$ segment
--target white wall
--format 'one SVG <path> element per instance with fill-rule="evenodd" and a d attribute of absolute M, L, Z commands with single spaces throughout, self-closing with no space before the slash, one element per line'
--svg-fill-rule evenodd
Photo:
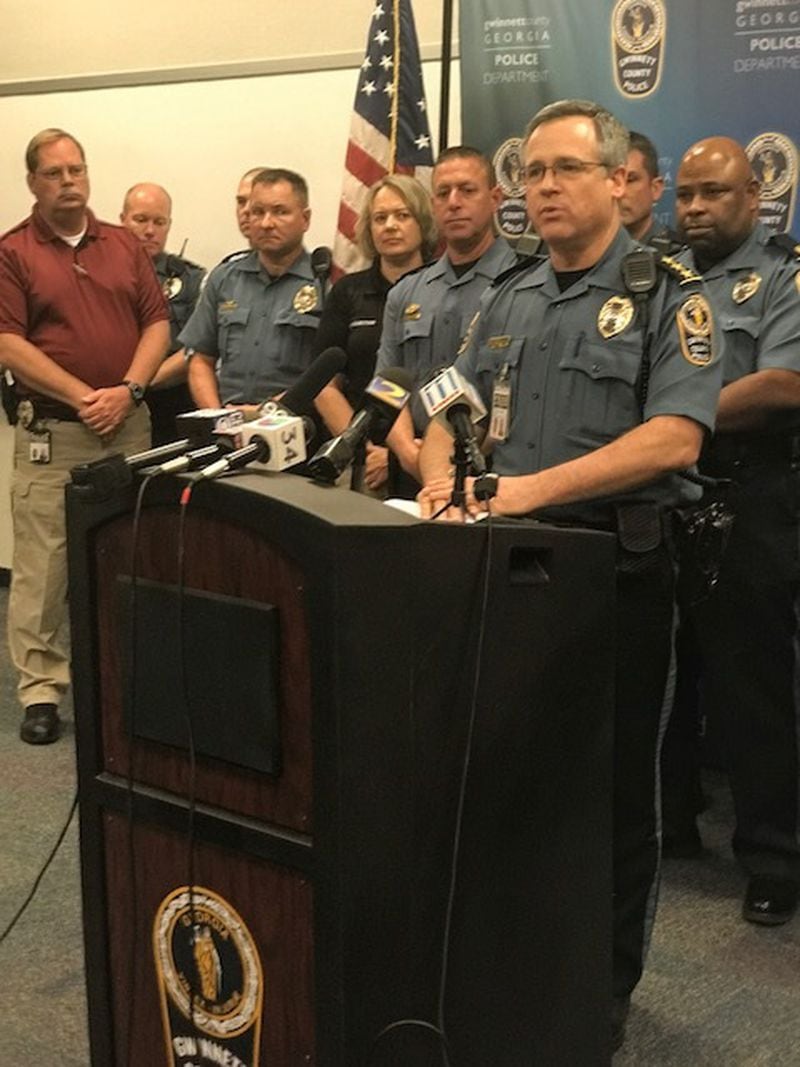
<path fill-rule="evenodd" d="M 83 142 L 90 168 L 92 207 L 99 216 L 116 222 L 125 190 L 137 181 L 157 181 L 171 192 L 174 204 L 170 249 L 177 251 L 188 236 L 187 257 L 209 267 L 241 244 L 233 213 L 233 198 L 239 175 L 256 164 L 287 166 L 304 174 L 311 188 L 312 221 L 308 245 L 331 244 L 335 230 L 343 164 L 357 74 L 355 69 L 189 83 L 91 90 L 0 98 L 0 232 L 28 214 L 31 200 L 24 181 L 23 151 L 32 134 L 48 125 L 65 128 Z M 434 144 L 438 142 L 439 63 L 424 63 L 424 75 Z M 454 64 L 450 140 L 458 140 L 460 105 L 457 82 L 458 73 Z"/>
<path fill-rule="evenodd" d="M 286 166 L 301 172 L 310 183 L 312 214 L 308 247 L 333 242 L 344 158 L 357 75 L 355 68 L 188 83 L 82 90 L 0 98 L 0 233 L 28 215 L 32 201 L 24 181 L 24 149 L 32 134 L 51 125 L 67 129 L 81 141 L 87 154 L 92 187 L 91 204 L 98 216 L 116 222 L 125 190 L 137 181 L 150 180 L 164 185 L 173 196 L 173 226 L 168 247 L 176 252 L 188 236 L 187 257 L 209 267 L 242 244 L 234 219 L 233 197 L 240 174 L 257 164 Z M 423 64 L 433 144 L 438 144 L 440 63 Z M 460 131 L 460 104 L 457 62 L 452 71 L 450 143 L 457 143 Z M 11 538 L 7 508 L 0 508 L 0 566 L 9 567 Z M 9 499 L 4 489 L 10 463 L 7 434 L 0 434 L 0 501 Z"/>

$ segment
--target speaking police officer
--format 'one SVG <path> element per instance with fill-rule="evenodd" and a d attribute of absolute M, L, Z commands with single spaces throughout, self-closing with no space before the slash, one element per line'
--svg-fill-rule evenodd
<path fill-rule="evenodd" d="M 696 496 L 699 490 L 677 473 L 696 462 L 705 433 L 712 429 L 721 378 L 711 313 L 700 279 L 686 268 L 663 266 L 654 252 L 635 253 L 650 272 L 648 292 L 639 298 L 629 290 L 628 255 L 637 247 L 621 225 L 618 203 L 625 190 L 628 132 L 601 106 L 585 101 L 563 101 L 544 108 L 530 121 L 524 146 L 527 206 L 532 224 L 550 249 L 547 262 L 511 271 L 488 291 L 457 367 L 477 387 L 490 413 L 487 442 L 499 480 L 491 511 L 610 529 L 617 531 L 616 686 L 613 817 L 614 847 L 613 1027 L 615 1044 L 621 1043 L 630 994 L 640 977 L 652 918 L 659 858 L 656 771 L 665 681 L 670 658 L 673 611 L 673 564 L 664 533 L 669 509 Z M 424 514 L 431 514 L 449 501 L 452 483 L 448 468 L 452 442 L 443 426 L 432 423 L 419 461 L 426 485 L 419 497 Z M 468 507 L 481 508 L 468 489 Z"/>

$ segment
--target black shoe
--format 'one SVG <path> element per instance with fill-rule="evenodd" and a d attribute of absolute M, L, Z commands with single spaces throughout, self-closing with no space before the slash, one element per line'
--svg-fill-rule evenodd
<path fill-rule="evenodd" d="M 27 743 L 37 745 L 49 744 L 58 740 L 60 733 L 60 723 L 57 706 L 51 703 L 40 703 L 31 705 L 25 709 L 25 717 L 20 728 L 20 738 Z"/>
<path fill-rule="evenodd" d="M 612 1051 L 616 1052 L 623 1045 L 625 1038 L 626 1024 L 630 1006 L 630 996 L 614 996 L 612 1001 L 611 1020 Z"/>
<path fill-rule="evenodd" d="M 754 876 L 749 881 L 743 905 L 743 916 L 745 920 L 759 924 L 772 926 L 784 924 L 791 919 L 797 909 L 799 888 L 797 883 L 791 880 L 766 876 Z"/>

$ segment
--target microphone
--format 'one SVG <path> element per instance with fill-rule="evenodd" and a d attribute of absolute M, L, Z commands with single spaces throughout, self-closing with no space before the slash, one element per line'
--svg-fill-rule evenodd
<path fill-rule="evenodd" d="M 288 388 L 279 401 L 274 402 L 274 410 L 284 414 L 295 415 L 311 415 L 315 414 L 314 400 L 319 393 L 337 374 L 343 370 L 347 362 L 347 356 L 343 349 L 336 347 L 329 347 L 317 356 L 293 385 Z"/>
<path fill-rule="evenodd" d="M 486 474 L 486 464 L 475 435 L 473 424 L 486 415 L 486 410 L 474 387 L 462 377 L 452 365 L 421 387 L 420 393 L 426 412 L 431 420 L 441 422 L 464 448 L 475 475 Z"/>
<path fill-rule="evenodd" d="M 356 413 L 342 433 L 321 447 L 307 464 L 307 471 L 315 480 L 332 484 L 353 460 L 359 448 L 368 436 L 375 444 L 382 444 L 411 395 L 414 383 L 412 376 L 404 368 L 390 368 L 381 376 L 375 376 L 366 388 L 364 407 Z"/>
<path fill-rule="evenodd" d="M 322 281 L 326 280 L 331 273 L 332 265 L 332 252 L 330 248 L 326 246 L 319 246 L 312 251 L 310 257 L 312 270 L 315 276 Z"/>
<path fill-rule="evenodd" d="M 227 408 L 202 408 L 176 415 L 176 425 L 180 431 L 186 433 L 192 446 L 200 447 L 214 443 L 214 435 L 219 432 L 225 432 L 244 423 L 244 415 L 240 410 Z"/>
<path fill-rule="evenodd" d="M 190 446 L 190 439 L 181 439 L 160 446 L 127 456 L 124 461 L 130 469 L 134 471 L 157 464 L 161 461 L 168 460 L 187 451 Z"/>
<path fill-rule="evenodd" d="M 194 470 L 203 466 L 205 462 L 211 461 L 218 457 L 221 452 L 225 451 L 225 445 L 221 442 L 187 452 L 150 469 L 144 472 L 153 475 L 175 473 Z"/>
<path fill-rule="evenodd" d="M 202 469 L 197 476 L 197 480 L 210 479 L 232 470 L 240 469 L 252 462 L 259 462 L 272 471 L 282 471 L 305 460 L 306 456 L 305 433 L 302 417 L 272 414 L 244 424 L 238 429 L 235 438 L 241 446 Z"/>

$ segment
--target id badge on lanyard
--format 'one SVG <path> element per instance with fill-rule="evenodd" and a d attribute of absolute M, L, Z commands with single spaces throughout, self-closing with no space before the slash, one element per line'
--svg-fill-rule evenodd
<path fill-rule="evenodd" d="M 492 391 L 492 397 L 489 432 L 489 436 L 495 441 L 504 441 L 508 439 L 510 421 L 511 399 L 510 367 L 507 361 L 502 367 L 495 379 Z"/>

